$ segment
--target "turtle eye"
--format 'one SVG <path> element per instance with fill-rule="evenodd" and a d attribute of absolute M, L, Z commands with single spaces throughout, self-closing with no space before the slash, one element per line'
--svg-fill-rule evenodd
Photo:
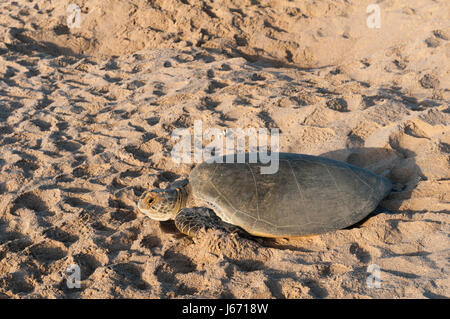
<path fill-rule="evenodd" d="M 154 198 L 150 198 L 148 201 L 149 205 L 150 204 L 154 201 Z"/>

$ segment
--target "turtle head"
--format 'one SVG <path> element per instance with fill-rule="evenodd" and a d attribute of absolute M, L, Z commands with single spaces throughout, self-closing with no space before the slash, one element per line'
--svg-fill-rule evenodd
<path fill-rule="evenodd" d="M 149 217 L 155 220 L 164 221 L 168 220 L 173 219 L 179 211 L 185 206 L 186 198 L 186 192 L 181 189 L 158 189 L 146 192 L 141 196 L 141 197 L 138 203 L 138 209 L 143 213 Z"/>

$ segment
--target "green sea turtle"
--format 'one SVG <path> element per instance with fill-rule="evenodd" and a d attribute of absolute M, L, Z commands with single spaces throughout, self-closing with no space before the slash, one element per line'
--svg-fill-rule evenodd
<path fill-rule="evenodd" d="M 376 208 L 378 204 L 390 191 L 392 186 L 390 181 L 367 170 L 345 163 L 322 157 L 288 153 L 279 153 L 278 171 L 273 174 L 260 174 L 260 168 L 263 164 L 259 160 L 255 163 L 249 163 L 249 154 L 246 154 L 245 163 L 211 163 L 203 162 L 193 169 L 189 177 L 189 183 L 184 187 L 152 190 L 144 193 L 138 203 L 138 210 L 153 219 L 161 221 L 173 219 L 177 228 L 183 233 L 194 237 L 202 228 L 206 228 L 217 222 L 197 209 L 187 207 L 204 206 L 212 209 L 221 220 L 227 223 L 238 226 L 252 235 L 264 237 L 294 237 L 322 233 L 345 228 L 360 221 Z"/>

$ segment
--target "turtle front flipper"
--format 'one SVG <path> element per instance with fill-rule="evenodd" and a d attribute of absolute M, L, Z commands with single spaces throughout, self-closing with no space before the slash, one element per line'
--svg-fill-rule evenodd
<path fill-rule="evenodd" d="M 210 229 L 215 229 L 227 232 L 236 232 L 240 235 L 246 233 L 241 228 L 224 222 L 211 210 L 207 208 L 203 207 L 197 207 L 193 208 L 185 208 L 179 211 L 174 220 L 176 226 L 179 231 L 191 237 L 195 237 L 204 232 Z"/>
<path fill-rule="evenodd" d="M 208 209 L 202 208 L 184 208 L 178 212 L 174 220 L 176 226 L 178 230 L 186 235 L 195 237 L 197 235 L 201 232 L 216 227 L 217 220 L 214 220 L 219 217 L 211 215 Z"/>

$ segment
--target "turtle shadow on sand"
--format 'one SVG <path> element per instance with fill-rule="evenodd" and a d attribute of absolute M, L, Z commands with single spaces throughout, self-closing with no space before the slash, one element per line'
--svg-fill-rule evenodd
<path fill-rule="evenodd" d="M 390 201 L 392 194 L 402 192 L 406 193 L 400 196 L 403 200 L 408 200 L 417 183 L 423 176 L 417 164 L 405 171 L 400 170 L 402 163 L 405 159 L 404 155 L 396 150 L 388 148 L 349 148 L 342 150 L 337 150 L 321 154 L 320 156 L 336 160 L 366 169 L 372 172 L 385 177 L 391 181 L 393 185 L 391 193 L 383 200 L 377 208 L 364 218 L 356 223 L 343 229 L 351 229 L 359 227 L 369 219 L 381 213 L 393 214 L 393 211 L 401 205 L 398 200 Z M 269 248 L 287 249 L 300 250 L 304 252 L 310 252 L 295 244 L 296 239 L 291 240 L 287 240 L 283 238 L 268 238 L 252 236 L 241 228 L 224 222 L 209 209 L 204 207 L 195 207 L 196 212 L 200 212 L 207 218 L 214 220 L 213 227 L 206 227 L 203 231 L 207 233 L 212 232 L 223 234 L 234 234 L 234 240 L 248 242 L 252 242 L 251 246 L 256 245 Z M 161 222 L 161 227 L 163 231 L 173 233 L 178 233 L 173 221 Z M 184 179 L 175 181 L 171 187 L 178 187 L 187 184 L 188 180 Z M 227 236 L 219 236 L 223 239 Z"/>
<path fill-rule="evenodd" d="M 33 38 L 29 36 L 26 29 L 22 28 L 17 28 L 13 27 L 11 30 L 11 34 L 14 39 L 13 43 L 6 44 L 9 50 L 17 52 L 28 55 L 35 52 L 41 52 L 55 56 L 66 56 L 80 58 L 84 58 L 85 56 L 79 53 L 75 52 L 69 47 L 64 47 L 60 46 L 55 43 L 48 41 L 40 41 Z M 53 30 L 56 35 L 65 34 L 71 34 L 68 28 L 61 25 Z"/>

